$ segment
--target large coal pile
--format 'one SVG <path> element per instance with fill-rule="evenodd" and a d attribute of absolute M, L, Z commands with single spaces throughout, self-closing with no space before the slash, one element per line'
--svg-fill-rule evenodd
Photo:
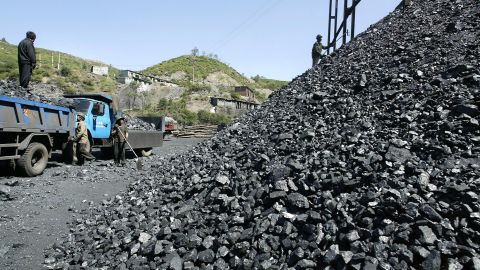
<path fill-rule="evenodd" d="M 287 88 L 274 94 L 267 103 L 186 155 L 158 162 L 158 166 L 133 177 L 138 179 L 127 191 L 91 209 L 91 214 L 75 221 L 69 239 L 48 252 L 46 261 L 51 267 L 137 269 L 480 269 L 479 120 L 479 56 L 480 2 L 475 0 L 424 0 L 391 14 L 324 62 L 321 71 L 319 66 L 294 80 Z"/>
<path fill-rule="evenodd" d="M 9 96 L 23 98 L 28 100 L 46 103 L 59 106 L 70 107 L 75 107 L 73 100 L 69 99 L 65 99 L 63 96 L 64 92 L 55 86 L 47 84 L 34 82 L 30 83 L 29 88 L 25 89 L 19 86 L 17 80 L 4 80 L 0 82 L 0 95 L 4 95 Z"/>

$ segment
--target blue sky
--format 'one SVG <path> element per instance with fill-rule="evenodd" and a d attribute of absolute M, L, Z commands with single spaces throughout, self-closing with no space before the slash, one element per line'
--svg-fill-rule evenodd
<path fill-rule="evenodd" d="M 0 16 L 0 37 L 4 37 L 11 43 L 17 44 L 24 36 L 26 31 L 31 30 L 37 33 L 36 46 L 68 53 L 84 58 L 98 60 L 122 69 L 140 70 L 171 58 L 190 53 L 192 48 L 196 47 L 202 52 L 218 54 L 219 58 L 247 76 L 260 75 L 276 79 L 289 80 L 302 73 L 311 66 L 311 48 L 317 33 L 327 36 L 328 0 L 245 0 L 239 1 L 217 0 L 140 0 L 133 1 L 114 0 L 86 0 L 76 1 L 54 0 L 3 0 L 2 5 L 2 16 Z M 361 32 L 393 10 L 401 0 L 363 0 L 359 5 L 357 11 L 357 33 Z"/>

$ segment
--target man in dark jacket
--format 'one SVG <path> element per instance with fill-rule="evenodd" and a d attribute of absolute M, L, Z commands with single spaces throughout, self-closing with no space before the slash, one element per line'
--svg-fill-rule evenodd
<path fill-rule="evenodd" d="M 24 88 L 28 88 L 28 86 L 33 69 L 35 69 L 36 65 L 36 57 L 34 45 L 34 42 L 36 38 L 36 33 L 29 31 L 26 34 L 26 38 L 19 43 L 18 48 L 18 59 L 20 82 L 20 86 Z"/>
<path fill-rule="evenodd" d="M 316 40 L 317 40 L 314 44 L 312 50 L 312 58 L 313 62 L 312 67 L 313 67 L 318 64 L 322 56 L 322 54 L 323 50 L 332 47 L 331 45 L 323 46 L 322 43 L 322 37 L 321 35 L 317 35 Z"/>
<path fill-rule="evenodd" d="M 114 161 L 117 166 L 124 166 L 126 162 L 125 159 L 125 148 L 126 140 L 128 140 L 128 128 L 123 117 L 118 117 L 112 130 L 111 134 L 113 139 L 114 147 Z"/>

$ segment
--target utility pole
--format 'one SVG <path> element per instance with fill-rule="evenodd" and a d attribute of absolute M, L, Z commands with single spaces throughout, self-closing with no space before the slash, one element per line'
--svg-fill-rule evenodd
<path fill-rule="evenodd" d="M 195 55 L 193 56 L 192 65 L 193 74 L 192 77 L 192 84 L 195 84 Z"/>

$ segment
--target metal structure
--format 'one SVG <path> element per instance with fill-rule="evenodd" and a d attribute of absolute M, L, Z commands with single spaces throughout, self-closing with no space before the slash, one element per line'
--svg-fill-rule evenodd
<path fill-rule="evenodd" d="M 339 19 L 339 0 L 330 0 L 329 9 L 328 36 L 328 45 L 333 45 L 333 50 L 329 47 L 327 50 L 327 54 L 329 54 L 337 49 L 337 42 L 342 38 L 342 45 L 346 44 L 347 40 L 347 36 L 350 34 L 350 40 L 355 37 L 355 23 L 356 7 L 362 0 L 343 0 L 344 3 L 343 8 L 343 19 L 340 25 L 338 25 Z M 351 15 L 350 24 L 350 32 L 347 30 L 348 20 Z"/>

